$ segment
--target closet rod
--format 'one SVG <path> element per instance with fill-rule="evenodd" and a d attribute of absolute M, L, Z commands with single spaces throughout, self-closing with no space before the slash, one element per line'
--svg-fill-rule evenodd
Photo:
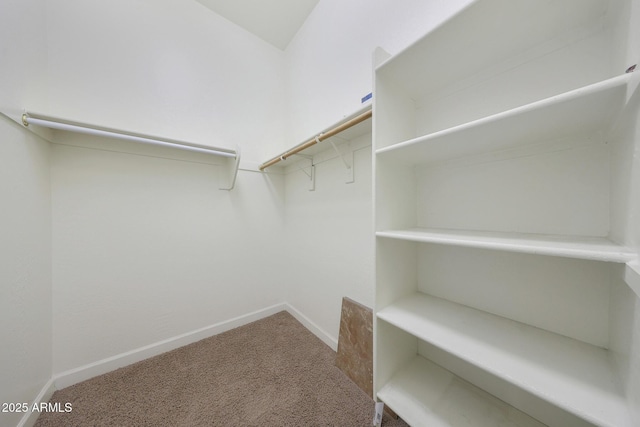
<path fill-rule="evenodd" d="M 55 129 L 108 137 L 156 145 L 163 146 L 204 153 L 231 158 L 237 158 L 238 154 L 237 151 L 225 148 L 205 146 L 172 139 L 131 132 L 67 120 L 33 113 L 25 112 L 22 117 L 22 122 L 24 126 L 35 125 Z"/>
<path fill-rule="evenodd" d="M 344 131 L 372 117 L 372 110 L 370 109 L 363 113 L 307 141 L 292 148 L 281 155 L 273 158 L 263 163 L 259 168 L 261 172 L 268 167 L 272 166 L 279 162 L 312 146 L 319 142 L 334 136 L 339 133 Z"/>

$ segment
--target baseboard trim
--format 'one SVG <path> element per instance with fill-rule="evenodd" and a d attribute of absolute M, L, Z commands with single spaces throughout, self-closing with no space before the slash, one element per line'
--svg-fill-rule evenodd
<path fill-rule="evenodd" d="M 46 400 L 35 400 L 39 401 L 46 401 L 55 391 L 135 363 L 221 333 L 267 317 L 282 311 L 286 311 L 333 350 L 337 351 L 337 342 L 334 338 L 301 312 L 289 303 L 281 303 L 262 309 L 168 339 L 86 365 L 54 375 L 48 385 L 51 391 Z M 30 427 L 30 424 L 24 424 L 25 427 Z M 38 399 L 42 398 L 39 394 Z"/>
<path fill-rule="evenodd" d="M 228 320 L 177 336 L 146 346 L 108 358 L 74 369 L 54 375 L 52 379 L 56 389 L 61 389 L 89 379 L 175 349 L 247 324 L 285 310 L 290 312 L 288 304 L 281 303 L 240 316 Z"/>
<path fill-rule="evenodd" d="M 330 335 L 304 314 L 288 303 L 281 303 L 259 310 L 165 340 L 102 360 L 74 369 L 54 375 L 44 386 L 31 404 L 43 402 L 48 402 L 55 391 L 149 358 L 244 325 L 267 317 L 282 311 L 287 311 L 307 329 L 335 351 L 337 351 L 337 340 Z M 35 424 L 40 412 L 27 412 L 20 420 L 16 427 L 31 427 Z"/>
<path fill-rule="evenodd" d="M 48 402 L 55 391 L 56 390 L 53 378 L 50 378 L 47 382 L 43 387 L 36 397 L 31 403 L 30 408 L 32 408 L 34 404 L 37 404 L 41 402 Z M 29 410 L 21 419 L 17 425 L 17 427 L 32 427 L 36 422 L 40 412 L 32 412 Z"/>
<path fill-rule="evenodd" d="M 335 351 L 337 351 L 338 343 L 336 339 L 335 339 L 320 327 L 307 317 L 289 303 L 285 303 L 287 311 L 310 331 Z"/>

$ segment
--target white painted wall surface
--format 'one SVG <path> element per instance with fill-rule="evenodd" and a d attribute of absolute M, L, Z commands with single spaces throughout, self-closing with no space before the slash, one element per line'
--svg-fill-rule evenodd
<path fill-rule="evenodd" d="M 471 0 L 441 1 L 406 1 L 400 6 L 390 0 L 355 0 L 346 2 L 337 0 L 321 0 L 286 50 L 287 142 L 279 151 L 305 140 L 360 108 L 361 98 L 372 90 L 373 52 L 378 45 L 393 54 L 409 45 L 458 10 L 468 4 Z M 356 152 L 356 179 L 354 184 L 344 184 L 344 165 L 337 157 L 316 167 L 317 190 L 308 192 L 306 176 L 300 171 L 286 174 L 286 217 L 288 265 L 286 280 L 288 301 L 337 342 L 342 297 L 347 296 L 367 306 L 373 306 L 374 286 L 371 160 L 371 148 Z"/>
<path fill-rule="evenodd" d="M 51 339 L 51 259 L 50 144 L 23 129 L 4 115 L 0 115 L 0 220 L 0 326 L 0 402 L 31 403 L 51 377 L 52 344 Z M 19 116 L 23 103 L 45 96 L 42 87 L 45 51 L 43 0 L 5 0 L 0 5 L 0 112 L 15 117 Z M 0 426 L 16 426 L 23 414 L 0 412 Z"/>
<path fill-rule="evenodd" d="M 53 257 L 54 375 L 72 369 L 227 320 L 281 302 L 282 294 L 279 262 L 282 258 L 281 240 L 283 220 L 282 178 L 270 178 L 258 173 L 241 171 L 235 188 L 232 192 L 217 190 L 216 166 L 179 158 L 160 158 L 157 150 L 149 150 L 142 156 L 55 144 L 53 150 Z M 66 140 L 76 143 L 83 136 L 65 135 Z"/>
<path fill-rule="evenodd" d="M 52 345 L 51 330 L 51 253 L 50 144 L 24 130 L 4 116 L 0 115 L 0 222 L 1 226 L 0 251 L 0 340 L 0 404 L 6 402 L 22 402 L 31 404 L 51 376 Z M 0 425 L 15 425 L 21 417 L 21 413 L 0 413 Z"/>
<path fill-rule="evenodd" d="M 0 4 L 0 66 L 2 70 L 0 85 L 0 111 L 14 119 L 18 119 L 21 115 L 24 107 L 31 104 L 43 104 L 46 100 L 46 33 L 45 0 L 3 0 Z"/>
<path fill-rule="evenodd" d="M 285 178 L 285 192 L 286 250 L 287 267 L 284 271 L 287 285 L 286 301 L 305 315 L 337 344 L 342 296 L 347 296 L 369 307 L 373 306 L 374 289 L 373 285 L 374 259 L 372 234 L 371 133 L 353 140 L 355 183 L 345 184 L 345 167 L 342 161 L 331 152 L 329 160 L 317 163 L 315 191 L 309 191 L 309 178 L 301 171 L 288 169 Z M 317 162 L 323 157 L 319 154 Z"/>
<path fill-rule="evenodd" d="M 41 107 L 45 112 L 81 121 L 204 144 L 232 147 L 239 144 L 243 149 L 243 161 L 259 162 L 281 142 L 283 134 L 284 95 L 283 52 L 219 16 L 196 1 L 167 0 L 115 1 L 52 0 L 47 2 L 49 61 L 48 72 L 51 103 Z"/>

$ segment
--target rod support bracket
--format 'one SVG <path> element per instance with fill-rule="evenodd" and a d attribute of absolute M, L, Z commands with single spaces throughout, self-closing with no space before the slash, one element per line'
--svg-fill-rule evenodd
<path fill-rule="evenodd" d="M 351 149 L 346 155 L 341 153 L 335 143 L 329 138 L 329 141 L 334 150 L 341 159 L 346 169 L 345 182 L 348 183 L 353 183 L 355 179 L 354 178 L 354 166 L 353 168 L 354 162 L 353 152 Z"/>
<path fill-rule="evenodd" d="M 222 164 L 219 173 L 219 185 L 218 190 L 224 190 L 229 191 L 234 189 L 236 183 L 240 162 L 241 156 L 240 147 L 236 145 L 236 154 L 235 158 L 223 158 Z"/>
<path fill-rule="evenodd" d="M 22 116 L 22 124 L 26 127 L 30 126 L 29 125 L 28 121 L 28 117 L 27 113 L 23 113 Z"/>
<path fill-rule="evenodd" d="M 315 191 L 315 165 L 313 162 L 313 156 L 296 153 L 295 152 L 295 156 L 303 158 L 309 162 L 309 166 L 307 166 L 299 167 L 299 170 L 303 172 L 309 179 L 309 184 L 308 191 Z M 309 173 L 305 169 L 309 167 Z"/>
<path fill-rule="evenodd" d="M 348 162 L 350 166 L 346 168 L 346 174 L 345 181 L 347 184 L 356 182 L 355 181 L 354 168 L 354 152 L 350 150 L 346 156 L 347 158 L 348 156 Z"/>

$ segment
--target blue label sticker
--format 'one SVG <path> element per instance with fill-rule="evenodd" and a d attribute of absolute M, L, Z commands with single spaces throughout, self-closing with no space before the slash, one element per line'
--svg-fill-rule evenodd
<path fill-rule="evenodd" d="M 362 98 L 361 99 L 361 103 L 365 103 L 367 101 L 372 98 L 372 93 L 370 93 L 366 95 Z"/>

